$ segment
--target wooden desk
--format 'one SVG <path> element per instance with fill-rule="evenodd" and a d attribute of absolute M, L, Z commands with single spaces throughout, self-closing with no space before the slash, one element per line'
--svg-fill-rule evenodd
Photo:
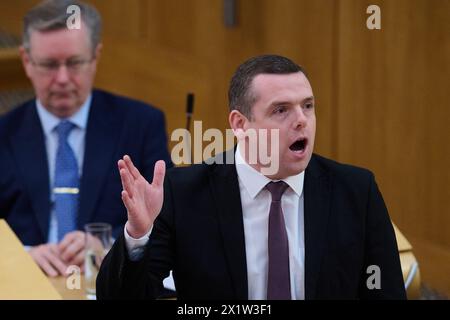
<path fill-rule="evenodd" d="M 61 296 L 47 279 L 45 275 L 35 263 L 32 258 L 25 250 L 21 242 L 12 231 L 4 220 L 0 220 L 0 300 L 14 300 L 18 299 L 29 300 L 60 300 Z"/>
<path fill-rule="evenodd" d="M 412 264 L 413 265 L 417 261 L 412 252 L 412 246 L 396 226 L 394 224 L 394 228 L 398 244 L 402 270 L 405 281 Z M 64 300 L 87 300 L 84 287 L 84 278 L 82 274 L 81 279 L 81 285 L 80 289 L 71 290 L 66 287 L 66 277 L 49 278 L 50 281 Z M 420 272 L 418 271 L 413 280 L 407 292 L 409 299 L 418 299 L 420 296 Z"/>
<path fill-rule="evenodd" d="M 406 281 L 413 267 L 417 262 L 417 260 L 412 251 L 413 248 L 409 242 L 396 226 L 394 223 L 394 229 L 396 236 L 398 246 L 401 265 L 404 281 Z M 420 299 L 420 288 L 421 282 L 420 271 L 417 266 L 416 272 L 413 277 L 409 287 L 408 286 L 407 293 L 408 299 Z"/>
<path fill-rule="evenodd" d="M 23 299 L 27 300 L 34 299 L 51 300 L 56 299 L 79 300 L 85 300 L 87 299 L 84 287 L 84 276 L 81 274 L 81 284 L 80 289 L 76 289 L 70 290 L 66 285 L 66 277 L 47 278 L 30 256 L 24 249 L 22 244 L 4 220 L 0 220 L 0 300 L 4 300 Z M 405 277 L 409 270 L 409 266 L 417 260 L 412 253 L 410 244 L 397 228 L 394 225 L 396 233 L 402 265 L 402 270 Z M 420 273 L 418 272 L 408 291 L 409 298 L 417 298 L 420 284 Z"/>
<path fill-rule="evenodd" d="M 53 278 L 48 278 L 48 279 L 51 283 L 53 286 L 64 300 L 87 300 L 84 284 L 84 277 L 85 276 L 81 275 L 81 284 L 80 289 L 68 289 L 67 285 L 66 284 L 67 278 L 62 276 Z"/>

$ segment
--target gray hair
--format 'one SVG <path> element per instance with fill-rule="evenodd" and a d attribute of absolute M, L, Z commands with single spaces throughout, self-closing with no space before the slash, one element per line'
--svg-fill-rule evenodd
<path fill-rule="evenodd" d="M 250 121 L 252 118 L 252 107 L 256 100 L 257 99 L 251 89 L 252 82 L 255 77 L 260 74 L 288 74 L 300 72 L 304 74 L 307 77 L 306 71 L 300 66 L 295 63 L 291 60 L 285 57 L 277 55 L 261 55 L 249 59 L 243 63 L 238 67 L 231 80 L 228 94 L 230 111 L 237 110 L 247 117 Z"/>
<path fill-rule="evenodd" d="M 41 31 L 41 32 L 57 30 L 67 28 L 67 20 L 70 16 L 67 12 L 67 8 L 72 5 L 76 5 L 80 8 L 81 18 L 85 25 L 87 26 L 90 33 L 90 38 L 93 51 L 100 42 L 102 25 L 101 18 L 98 12 L 93 6 L 74 0 L 46 0 L 31 9 L 25 16 L 23 20 L 23 45 L 26 50 L 30 51 L 30 36 L 32 31 Z"/>

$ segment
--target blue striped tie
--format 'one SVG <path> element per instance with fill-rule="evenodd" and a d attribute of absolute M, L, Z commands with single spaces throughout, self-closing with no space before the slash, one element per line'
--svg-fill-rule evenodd
<path fill-rule="evenodd" d="M 76 219 L 78 207 L 79 189 L 79 185 L 78 164 L 74 153 L 68 142 L 68 136 L 75 125 L 67 120 L 62 120 L 56 128 L 58 136 L 58 147 L 56 157 L 55 168 L 54 187 L 53 191 L 55 202 L 55 211 L 58 227 L 58 241 L 62 240 L 66 233 L 76 230 Z"/>

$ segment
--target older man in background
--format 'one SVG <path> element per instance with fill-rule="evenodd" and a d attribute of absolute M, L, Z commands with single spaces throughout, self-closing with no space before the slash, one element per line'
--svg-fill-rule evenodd
<path fill-rule="evenodd" d="M 101 19 L 94 7 L 75 1 L 61 1 L 51 0 L 43 2 L 30 10 L 24 18 L 23 47 L 19 48 L 25 70 L 34 87 L 36 98 L 19 106 L 9 113 L 0 118 L 0 164 L 2 171 L 0 178 L 0 211 L 37 263 L 48 276 L 63 275 L 69 265 L 84 266 L 84 237 L 83 226 L 89 222 L 105 222 L 112 225 L 115 238 L 122 231 L 128 215 L 120 199 L 121 181 L 115 166 L 117 160 L 124 154 L 131 154 L 140 170 L 147 179 L 152 179 L 154 163 L 160 158 L 171 164 L 167 146 L 164 116 L 162 112 L 144 103 L 93 89 L 93 84 L 102 47 L 100 40 L 101 30 Z M 80 28 L 68 28 L 67 23 L 70 16 L 66 9 L 73 4 L 80 8 Z"/>

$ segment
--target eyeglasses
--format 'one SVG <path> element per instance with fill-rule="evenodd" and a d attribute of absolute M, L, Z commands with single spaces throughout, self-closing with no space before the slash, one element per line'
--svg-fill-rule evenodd
<path fill-rule="evenodd" d="M 65 66 L 67 70 L 70 74 L 76 74 L 83 70 L 85 66 L 91 63 L 95 60 L 95 55 L 92 59 L 87 59 L 73 58 L 61 63 L 57 61 L 53 60 L 44 61 L 40 62 L 35 61 L 29 56 L 30 60 L 33 65 L 41 74 L 48 75 L 55 75 L 59 70 L 61 66 Z"/>

